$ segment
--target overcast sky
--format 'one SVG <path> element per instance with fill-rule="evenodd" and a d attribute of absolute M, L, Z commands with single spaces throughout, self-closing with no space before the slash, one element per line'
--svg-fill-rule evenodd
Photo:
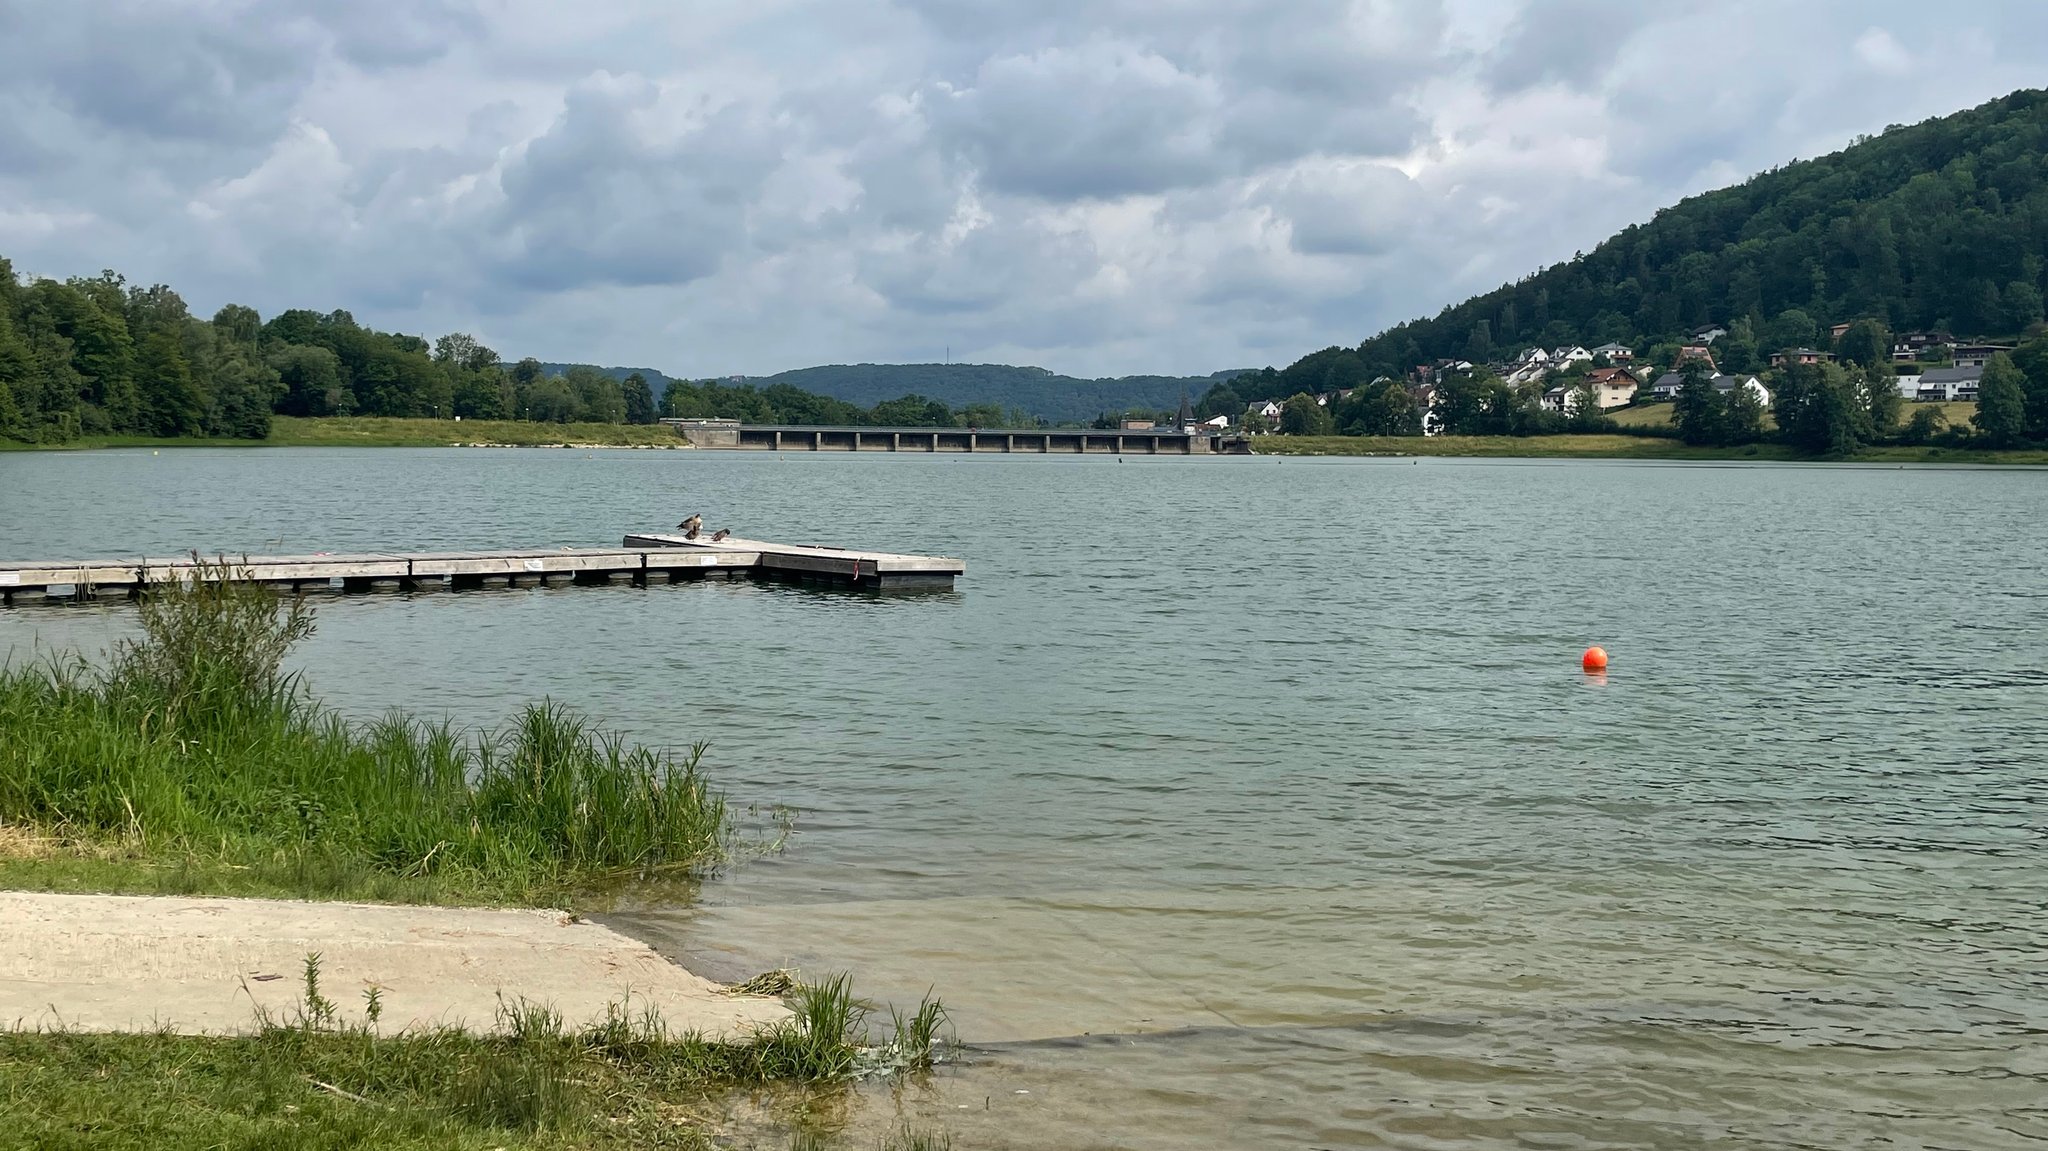
<path fill-rule="evenodd" d="M 2048 4 L 2038 0 L 867 0 L 464 0 L 225 2 L 0 0 L 0 250 L 21 272 L 62 277 L 107 268 L 177 288 L 201 315 L 224 303 L 351 310 L 363 323 L 428 335 L 466 329 L 507 356 L 629 364 L 688 375 L 759 374 L 824 362 L 961 360 L 1030 363 L 1085 376 L 1285 364 L 1553 263 L 1678 199 L 1897 122 L 1915 122 L 2048 80 Z"/>

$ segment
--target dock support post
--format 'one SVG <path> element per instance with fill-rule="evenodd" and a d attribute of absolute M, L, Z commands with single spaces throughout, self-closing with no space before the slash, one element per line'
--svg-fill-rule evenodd
<path fill-rule="evenodd" d="M 772 433 L 773 438 L 772 442 L 774 450 L 779 451 L 782 449 L 782 432 L 778 430 Z"/>
<path fill-rule="evenodd" d="M 936 453 L 939 449 L 939 438 L 938 433 L 934 432 L 929 434 L 929 452 Z"/>
<path fill-rule="evenodd" d="M 890 433 L 890 451 L 898 451 L 901 447 L 901 433 Z"/>

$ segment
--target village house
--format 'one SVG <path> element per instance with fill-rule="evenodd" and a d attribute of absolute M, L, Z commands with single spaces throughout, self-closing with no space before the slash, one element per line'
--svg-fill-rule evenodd
<path fill-rule="evenodd" d="M 1987 344 L 1955 345 L 1951 365 L 1956 368 L 1974 367 L 1981 368 L 1987 365 L 1989 360 L 2000 353 L 2011 353 L 2014 349 L 2012 345 Z"/>
<path fill-rule="evenodd" d="M 1972 401 L 1976 399 L 1984 368 L 1981 364 L 1965 367 L 1952 367 L 1927 370 L 1918 377 L 1912 399 L 1925 402 L 1945 402 Z"/>
<path fill-rule="evenodd" d="M 1728 334 L 1724 327 L 1710 324 L 1696 329 L 1692 334 L 1693 342 L 1701 344 L 1710 345 L 1718 339 Z"/>
<path fill-rule="evenodd" d="M 1725 394 L 1740 386 L 1746 389 L 1764 406 L 1768 407 L 1771 401 L 1771 395 L 1756 376 L 1744 373 L 1726 374 L 1716 372 L 1706 380 L 1717 392 Z M 1675 400 L 1686 381 L 1684 374 L 1679 372 L 1669 372 L 1661 376 L 1651 385 L 1650 392 L 1653 397 L 1660 400 Z"/>
<path fill-rule="evenodd" d="M 1247 416 L 1258 416 L 1269 421 L 1277 421 L 1282 413 L 1282 406 L 1273 400 L 1255 402 L 1249 404 L 1246 412 Z"/>
<path fill-rule="evenodd" d="M 1697 361 L 1704 363 L 1710 370 L 1719 371 L 1708 344 L 1697 342 L 1683 345 L 1679 348 L 1674 363 L 1674 370 L 1688 362 Z"/>
<path fill-rule="evenodd" d="M 1550 361 L 1556 368 L 1567 368 L 1572 364 L 1592 362 L 1593 353 L 1580 346 L 1554 348 L 1550 354 Z"/>
<path fill-rule="evenodd" d="M 1892 351 L 1892 359 L 1897 362 L 1915 362 L 1938 356 L 1945 352 L 1952 342 L 1952 338 L 1947 332 L 1912 332 L 1896 336 Z"/>
<path fill-rule="evenodd" d="M 1801 347 L 1774 353 L 1770 361 L 1772 367 L 1783 367 L 1794 364 L 1811 365 L 1834 361 L 1835 357 L 1832 353 Z"/>
<path fill-rule="evenodd" d="M 1611 342 L 1602 345 L 1591 350 L 1594 357 L 1599 358 L 1604 357 L 1612 364 L 1620 364 L 1629 362 L 1634 359 L 1634 352 L 1629 346 Z"/>
<path fill-rule="evenodd" d="M 1538 403 L 1543 409 L 1569 415 L 1575 413 L 1579 402 L 1578 394 L 1581 388 L 1591 388 L 1596 395 L 1599 408 L 1604 411 L 1624 406 L 1631 402 L 1640 384 L 1633 374 L 1623 368 L 1611 367 L 1590 371 L 1580 380 L 1564 381 L 1544 392 Z"/>
<path fill-rule="evenodd" d="M 1853 321 L 1839 323 L 1832 325 L 1830 329 L 1830 338 L 1834 341 L 1839 341 L 1851 326 L 1855 323 Z"/>

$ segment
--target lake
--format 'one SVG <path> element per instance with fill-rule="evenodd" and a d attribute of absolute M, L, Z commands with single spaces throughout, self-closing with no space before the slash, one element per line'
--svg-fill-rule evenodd
<path fill-rule="evenodd" d="M 849 1147 L 906 1118 L 952 1130 L 956 1147 L 2012 1148 L 2048 1139 L 2048 471 L 1515 461 L 954 457 L 546 450 L 199 450 L 0 455 L 0 554 L 29 560 L 208 550 L 280 552 L 602 544 L 697 513 L 746 537 L 962 555 L 970 565 L 956 592 L 883 598 L 745 583 L 325 599 L 302 659 L 320 696 L 358 715 L 397 707 L 484 723 L 551 695 L 649 742 L 710 744 L 704 764 L 767 839 L 776 804 L 795 810 L 788 841 L 704 883 L 693 902 L 642 896 L 611 918 L 713 975 L 849 971 L 867 996 L 910 1006 L 930 987 L 951 1006 L 967 1058 L 923 1086 L 871 1088 L 849 1120 Z M 107 644 L 131 617 L 120 607 L 0 612 L 0 652 Z M 1577 654 L 1597 642 L 1614 656 L 1606 676 L 1582 674 Z"/>

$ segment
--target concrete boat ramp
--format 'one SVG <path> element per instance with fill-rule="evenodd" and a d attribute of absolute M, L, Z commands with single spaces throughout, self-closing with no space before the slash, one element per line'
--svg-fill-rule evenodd
<path fill-rule="evenodd" d="M 397 552 L 221 557 L 233 577 L 298 593 L 392 591 L 623 584 L 638 586 L 699 580 L 772 579 L 867 591 L 946 590 L 966 568 L 961 559 L 727 538 L 723 541 L 653 533 L 627 535 L 617 549 L 485 550 L 458 552 Z M 208 570 L 191 556 L 176 558 L 145 557 L 74 561 L 0 562 L 0 607 L 132 598 L 154 583 L 185 582 Z"/>

